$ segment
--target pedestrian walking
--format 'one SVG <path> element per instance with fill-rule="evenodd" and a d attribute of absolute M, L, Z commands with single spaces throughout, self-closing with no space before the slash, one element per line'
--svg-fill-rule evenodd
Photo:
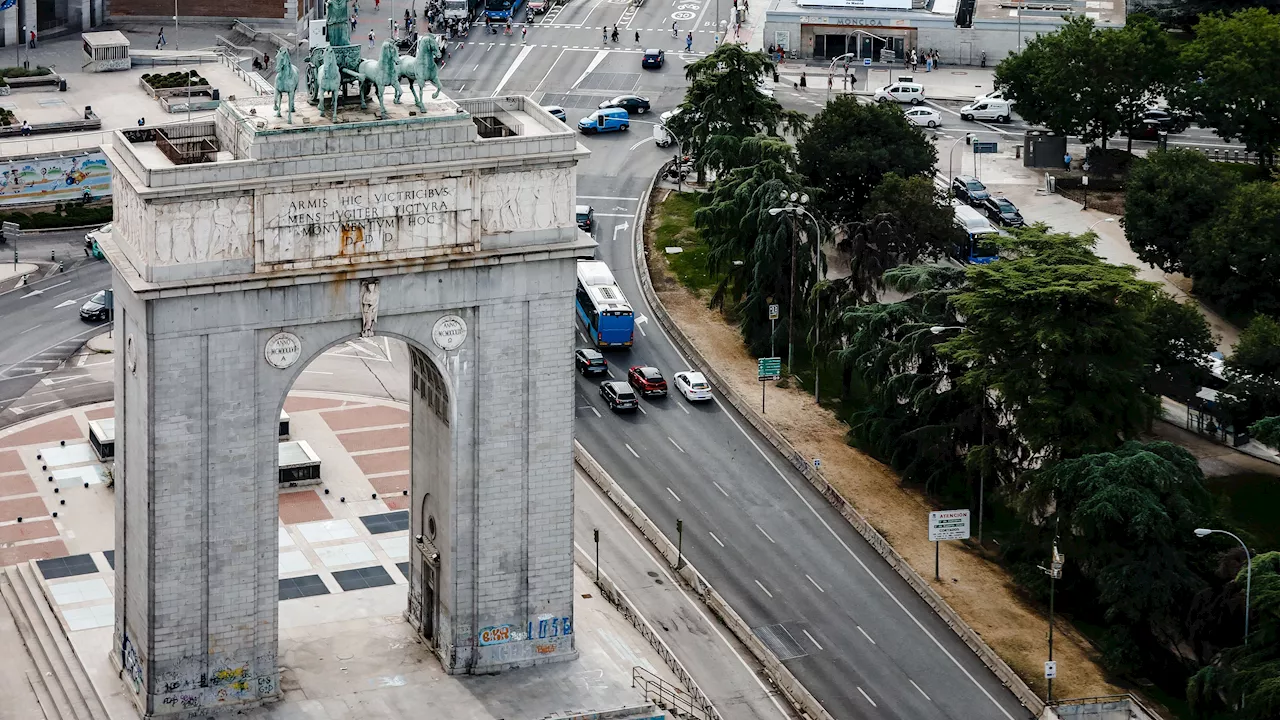
<path fill-rule="evenodd" d="M 371 29 L 368 35 L 369 45 L 370 49 L 375 47 L 375 32 Z"/>
<path fill-rule="evenodd" d="M 828 76 L 828 89 L 830 92 L 833 88 L 833 75 L 829 73 Z"/>
<path fill-rule="evenodd" d="M 355 31 L 357 24 L 357 18 L 354 14 L 350 20 L 352 31 L 353 32 Z"/>
<path fill-rule="evenodd" d="M 607 44 L 608 40 L 608 30 L 607 26 L 602 28 L 602 44 Z"/>
<path fill-rule="evenodd" d="M 799 82 L 799 86 L 802 90 L 807 87 L 807 78 L 806 74 L 803 70 Z"/>
<path fill-rule="evenodd" d="M 691 52 L 692 40 L 693 42 L 692 34 L 693 33 L 689 32 L 686 38 L 686 52 Z"/>
<path fill-rule="evenodd" d="M 29 49 L 35 49 L 37 46 L 37 34 L 34 29 L 30 31 L 29 38 Z"/>
<path fill-rule="evenodd" d="M 166 40 L 163 27 L 160 28 L 157 42 L 156 49 L 161 49 L 168 44 Z"/>
<path fill-rule="evenodd" d="M 1064 156 L 1064 164 L 1065 170 L 1069 172 L 1071 170 L 1072 156 L 1068 151 Z"/>
<path fill-rule="evenodd" d="M 638 31 L 635 34 L 635 42 L 638 47 L 640 44 L 640 35 Z"/>
<path fill-rule="evenodd" d="M 527 43 L 527 33 L 528 29 L 527 26 L 522 28 L 522 44 Z"/>
<path fill-rule="evenodd" d="M 678 37 L 678 22 L 673 20 L 672 29 L 672 33 L 673 37 Z"/>

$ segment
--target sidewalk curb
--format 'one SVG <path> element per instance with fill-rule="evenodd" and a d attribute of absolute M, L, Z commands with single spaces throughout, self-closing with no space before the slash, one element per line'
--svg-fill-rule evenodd
<path fill-rule="evenodd" d="M 598 568 L 584 550 L 575 543 L 574 548 L 575 563 L 587 574 L 597 573 L 594 582 L 603 598 L 616 608 L 649 643 L 653 650 L 658 653 L 671 671 L 688 689 L 692 700 L 706 709 L 711 720 L 724 720 L 722 716 L 685 668 L 679 659 L 630 599 L 617 586 L 603 569 Z M 587 475 L 587 469 L 576 456 L 575 460 Z"/>
<path fill-rule="evenodd" d="M 771 650 L 769 650 L 731 606 L 686 559 L 677 570 L 676 566 L 681 557 L 676 547 L 658 528 L 639 507 L 587 452 L 576 439 L 574 445 L 575 461 L 588 477 L 632 523 L 660 554 L 671 571 L 682 580 L 750 652 L 763 667 L 764 672 L 796 712 L 813 720 L 834 720 L 833 716 L 818 702 Z"/>
<path fill-rule="evenodd" d="M 1035 694 L 1027 684 L 956 612 L 856 509 L 853 505 L 825 480 L 820 470 L 813 468 L 805 457 L 733 390 L 707 361 L 670 316 L 652 286 L 645 249 L 644 236 L 649 201 L 653 187 L 651 183 L 649 194 L 642 198 L 639 241 L 635 247 L 635 261 L 642 291 L 659 324 L 677 347 L 706 377 L 750 424 L 801 473 L 891 567 L 917 593 L 1014 695 L 1023 706 L 1038 717 L 1044 712 L 1045 702 Z"/>

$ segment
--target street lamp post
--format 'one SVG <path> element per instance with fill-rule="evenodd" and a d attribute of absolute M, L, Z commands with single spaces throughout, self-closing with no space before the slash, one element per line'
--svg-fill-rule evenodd
<path fill-rule="evenodd" d="M 948 186 L 948 197 L 953 197 L 953 191 L 951 184 L 954 177 L 954 151 L 957 145 L 962 141 L 967 140 L 972 141 L 976 136 L 972 133 L 966 133 L 965 137 L 958 138 L 952 145 L 948 152 L 949 163 Z"/>
<path fill-rule="evenodd" d="M 1249 550 L 1245 543 L 1236 535 L 1230 531 L 1203 528 L 1199 528 L 1194 530 L 1195 535 L 1200 538 L 1216 533 L 1228 535 L 1237 541 L 1241 546 L 1245 553 L 1246 565 L 1246 597 L 1244 631 L 1244 642 L 1247 646 L 1249 634 L 1249 613 L 1251 586 L 1251 563 Z"/>
<path fill-rule="evenodd" d="M 1097 221 L 1093 223 L 1086 229 L 1086 233 L 1092 231 L 1094 227 L 1100 224 L 1107 223 L 1113 223 L 1117 220 L 1114 218 L 1106 218 Z"/>
<path fill-rule="evenodd" d="M 980 547 L 983 543 L 984 529 L 985 487 L 985 464 L 980 470 L 980 489 L 978 515 L 978 541 Z M 987 395 L 985 386 L 982 395 L 982 406 L 979 419 L 982 436 L 982 444 L 985 445 L 985 417 L 983 417 Z M 932 326 L 929 331 L 935 335 L 951 330 L 963 332 L 968 329 L 963 326 Z"/>
<path fill-rule="evenodd" d="M 815 309 L 814 324 L 815 340 L 814 344 L 815 350 L 814 360 L 815 366 L 815 402 L 820 403 L 820 367 L 818 346 L 820 342 L 820 326 L 821 322 L 820 307 L 820 295 L 816 290 L 817 285 L 821 282 L 822 273 L 821 268 L 821 227 L 816 218 L 803 206 L 808 200 L 808 196 L 783 192 L 780 197 L 786 204 L 780 207 L 770 208 L 769 213 L 773 217 L 785 212 L 795 215 L 805 215 L 813 222 L 815 229 Z"/>
<path fill-rule="evenodd" d="M 1058 551 L 1056 538 L 1053 547 L 1050 567 L 1039 566 L 1050 578 L 1050 596 L 1048 642 L 1048 661 L 1053 662 L 1054 605 L 1056 580 L 1061 578 L 1065 557 Z M 1052 689 L 1053 677 L 1047 677 L 1047 702 L 1052 702 Z M 1046 675 L 1050 674 L 1046 670 Z"/>
<path fill-rule="evenodd" d="M 178 0 L 174 0 L 174 38 L 175 50 L 180 50 L 180 44 L 178 34 L 178 22 L 179 18 L 178 9 Z"/>

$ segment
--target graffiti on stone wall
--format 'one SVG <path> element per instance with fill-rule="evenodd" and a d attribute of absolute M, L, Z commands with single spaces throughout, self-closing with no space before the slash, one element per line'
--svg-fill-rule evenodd
<path fill-rule="evenodd" d="M 95 151 L 84 155 L 52 158 L 23 160 L 0 164 L 0 206 L 5 206 L 76 201 L 83 199 L 86 190 L 96 199 L 111 196 L 110 171 L 104 153 Z"/>
<path fill-rule="evenodd" d="M 509 642 L 511 638 L 512 625 L 506 625 L 485 627 L 479 632 L 479 641 L 481 646 L 497 645 Z"/>
<path fill-rule="evenodd" d="M 121 666 L 136 695 L 142 691 L 143 674 L 142 663 L 137 653 L 133 643 L 126 630 L 123 637 L 121 651 Z"/>
<path fill-rule="evenodd" d="M 548 615 L 538 617 L 535 628 L 535 621 L 529 621 L 527 638 L 532 639 L 544 639 L 572 635 L 572 617 L 556 617 Z"/>

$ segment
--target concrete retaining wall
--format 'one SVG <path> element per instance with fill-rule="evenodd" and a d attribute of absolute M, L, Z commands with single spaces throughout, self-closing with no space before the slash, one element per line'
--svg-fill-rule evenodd
<path fill-rule="evenodd" d="M 857 510 L 827 482 L 821 473 L 734 390 L 705 359 L 696 347 L 673 321 L 652 286 L 643 239 L 643 229 L 647 223 L 648 207 L 653 191 L 653 183 L 642 199 L 640 211 L 642 231 L 634 248 L 641 288 L 657 320 L 676 346 L 738 412 L 790 462 L 886 561 L 930 606 L 1027 709 L 1039 717 L 1044 708 L 1044 702 L 1031 689 L 937 593 Z M 790 674 L 774 657 L 773 665 Z M 761 644 L 747 628 L 747 633 L 756 645 Z M 740 636 L 756 654 L 755 646 Z M 730 613 L 734 612 L 725 604 L 723 609 Z M 804 688 L 791 678 L 799 690 Z M 762 659 L 767 669 L 771 664 Z M 732 624 L 725 621 L 739 635 Z"/>

